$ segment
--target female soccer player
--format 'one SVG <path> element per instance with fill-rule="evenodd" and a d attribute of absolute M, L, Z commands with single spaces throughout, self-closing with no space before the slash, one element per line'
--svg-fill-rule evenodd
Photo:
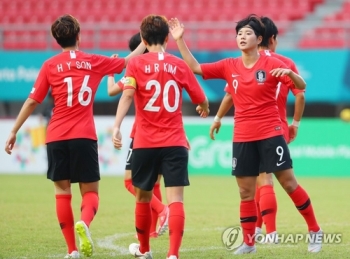
<path fill-rule="evenodd" d="M 202 75 L 204 79 L 224 79 L 228 84 L 227 90 L 235 107 L 235 118 L 233 144 L 233 156 L 232 173 L 236 178 L 239 189 L 241 201 L 240 210 L 240 218 L 244 239 L 243 245 L 236 250 L 235 254 L 255 253 L 255 226 L 257 218 L 257 210 L 254 198 L 256 186 L 256 179 L 260 172 L 275 172 L 275 176 L 288 194 L 306 221 L 310 234 L 315 236 L 322 237 L 322 232 L 316 220 L 308 194 L 296 181 L 292 167 L 292 163 L 287 145 L 283 137 L 282 125 L 277 107 L 276 96 L 277 84 L 281 82 L 286 84 L 288 80 L 292 80 L 296 88 L 304 89 L 306 85 L 303 79 L 285 66 L 283 62 L 275 58 L 259 55 L 258 46 L 262 40 L 265 28 L 259 17 L 251 15 L 236 24 L 236 40 L 239 47 L 242 52 L 242 56 L 238 58 L 229 58 L 208 64 L 199 64 L 188 49 L 183 38 L 184 26 L 175 18 L 169 21 L 170 30 L 184 59 L 194 73 Z M 320 237 L 309 243 L 309 252 L 320 252 L 322 244 Z M 220 121 L 222 115 L 218 111 L 215 121 Z M 231 99 L 226 97 L 225 101 Z"/>
<path fill-rule="evenodd" d="M 161 193 L 160 184 L 161 174 L 159 173 L 157 181 L 154 186 L 152 200 L 151 199 L 152 215 L 152 222 L 150 230 L 150 237 L 155 238 L 163 234 L 167 230 L 168 220 L 168 207 L 162 203 L 162 197 Z M 132 194 L 135 195 L 135 191 L 132 184 L 131 175 L 131 167 L 132 161 L 133 139 L 130 144 L 129 150 L 126 163 L 124 181 L 126 189 Z M 123 91 L 123 84 L 125 80 L 125 76 L 115 84 L 114 74 L 108 75 L 107 87 L 109 96 L 115 96 L 119 94 Z M 130 51 L 133 51 L 140 45 L 141 41 L 140 31 L 131 37 L 129 41 L 129 47 Z M 130 136 L 132 140 L 135 132 L 135 126 L 134 124 Z M 159 218 L 159 226 L 157 230 L 157 224 Z M 148 53 L 147 48 L 144 53 Z"/>
<path fill-rule="evenodd" d="M 54 103 L 53 113 L 48 126 L 46 139 L 48 158 L 48 165 L 47 178 L 54 182 L 56 202 L 56 213 L 60 227 L 68 248 L 68 253 L 65 258 L 79 258 L 80 255 L 76 246 L 74 229 L 74 221 L 71 203 L 71 184 L 78 182 L 82 198 L 80 219 L 75 225 L 80 242 L 80 250 L 86 256 L 91 256 L 93 252 L 93 244 L 90 234 L 89 227 L 98 209 L 99 201 L 98 193 L 100 176 L 99 169 L 96 133 L 93 116 L 93 103 L 96 91 L 103 76 L 112 73 L 121 73 L 131 57 L 142 53 L 146 47 L 142 44 L 126 58 L 111 58 L 99 55 L 90 54 L 79 51 L 80 37 L 80 25 L 77 19 L 70 15 L 63 15 L 52 23 L 51 32 L 56 41 L 62 48 L 62 52 L 45 61 L 40 71 L 29 97 L 25 102 L 17 118 L 14 126 L 6 142 L 5 151 L 10 155 L 15 144 L 17 132 L 36 107 L 42 102 L 50 89 Z"/>
<path fill-rule="evenodd" d="M 199 104 L 203 110 L 201 116 L 206 117 L 209 111 L 207 98 L 194 75 L 184 61 L 169 53 L 165 52 L 169 31 L 167 20 L 164 16 L 149 15 L 142 20 L 141 27 L 141 36 L 149 52 L 132 59 L 129 63 L 125 75 L 124 89 L 118 107 L 114 128 L 114 137 L 113 141 L 116 148 L 121 148 L 121 141 L 120 126 L 133 100 L 136 108 L 135 122 L 136 126 L 134 139 L 132 171 L 132 182 L 135 188 L 136 195 L 135 224 L 140 244 L 132 244 L 128 247 L 132 255 L 139 258 L 148 259 L 152 258 L 149 241 L 149 230 L 151 222 L 151 211 L 150 202 L 153 188 L 158 176 L 159 170 L 163 174 L 169 210 L 169 233 L 170 245 L 167 255 L 167 259 L 178 259 L 184 230 L 185 216 L 183 201 L 184 186 L 189 185 L 188 174 L 188 146 L 182 120 L 182 90 L 186 89 L 193 103 Z"/>
<path fill-rule="evenodd" d="M 282 123 L 285 140 L 288 144 L 296 138 L 300 121 L 302 117 L 305 105 L 304 89 L 296 89 L 292 81 L 289 81 L 288 84 L 279 83 L 277 89 L 276 95 L 278 108 Z M 257 203 L 258 215 L 256 230 L 257 234 L 261 233 L 262 222 L 265 222 L 267 238 L 264 241 L 278 243 L 278 237 L 276 227 L 277 201 L 273 187 L 273 179 L 272 174 L 263 172 L 261 172 L 257 179 L 257 187 L 255 197 Z M 295 64 L 291 59 L 276 53 L 278 31 L 277 27 L 271 19 L 267 17 L 261 17 L 261 20 L 265 27 L 265 34 L 259 46 L 259 51 L 260 55 L 271 56 L 281 60 L 289 69 L 298 74 L 297 68 Z M 288 94 L 291 91 L 295 97 L 295 106 L 294 110 L 293 121 L 290 127 L 288 124 L 286 107 Z"/>

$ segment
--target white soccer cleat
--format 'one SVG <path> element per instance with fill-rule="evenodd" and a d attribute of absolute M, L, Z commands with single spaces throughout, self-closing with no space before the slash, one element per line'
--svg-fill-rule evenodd
<path fill-rule="evenodd" d="M 66 255 L 64 258 L 65 259 L 75 259 L 80 258 L 80 255 L 78 251 L 75 251 L 71 252 L 72 253 Z"/>
<path fill-rule="evenodd" d="M 93 253 L 94 248 L 89 229 L 85 223 L 84 221 L 79 221 L 75 224 L 75 228 L 79 238 L 80 248 L 81 253 L 82 253 L 87 257 L 91 257 Z"/>
<path fill-rule="evenodd" d="M 266 244 L 279 244 L 278 233 L 275 231 L 267 234 L 266 235 L 263 243 Z"/>
<path fill-rule="evenodd" d="M 315 253 L 317 253 L 321 251 L 322 247 L 323 233 L 322 229 L 321 229 L 317 232 L 310 231 L 309 233 L 310 237 L 308 248 L 308 252 Z"/>
<path fill-rule="evenodd" d="M 162 213 L 158 215 L 159 219 L 159 226 L 157 232 L 158 235 L 156 236 L 160 236 L 164 234 L 168 228 L 168 226 L 169 210 L 168 206 L 166 206 Z"/>
<path fill-rule="evenodd" d="M 256 227 L 255 230 L 255 242 L 260 243 L 264 243 L 265 238 L 263 234 L 262 229 L 258 227 Z"/>
<path fill-rule="evenodd" d="M 142 254 L 139 249 L 140 247 L 140 245 L 136 243 L 133 243 L 129 245 L 129 251 L 135 258 L 146 259 L 153 259 L 151 251 L 147 252 L 146 252 Z"/>
<path fill-rule="evenodd" d="M 255 228 L 255 233 L 256 235 L 261 234 L 262 234 L 262 229 L 258 227 Z"/>
<path fill-rule="evenodd" d="M 179 259 L 174 255 L 169 256 L 171 257 L 167 257 L 167 259 Z"/>
<path fill-rule="evenodd" d="M 240 247 L 238 247 L 234 253 L 234 255 L 239 255 L 243 254 L 256 253 L 256 249 L 255 245 L 251 246 L 246 245 L 248 244 L 243 243 Z"/>

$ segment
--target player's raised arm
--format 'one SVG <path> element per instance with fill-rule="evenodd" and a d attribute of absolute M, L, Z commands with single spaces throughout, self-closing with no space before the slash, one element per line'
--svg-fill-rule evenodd
<path fill-rule="evenodd" d="M 146 48 L 145 44 L 142 42 L 141 42 L 138 47 L 127 56 L 125 58 L 125 68 L 131 58 L 142 54 L 145 52 Z"/>
<path fill-rule="evenodd" d="M 115 83 L 115 81 L 114 74 L 109 74 L 107 80 L 107 91 L 109 96 L 115 96 L 122 92 L 123 88 L 121 84 L 118 84 L 121 82 Z M 119 57 L 118 56 L 118 54 L 114 54 L 110 57 L 115 58 Z"/>
<path fill-rule="evenodd" d="M 115 82 L 114 76 L 115 75 L 112 74 L 108 75 L 107 84 L 107 91 L 109 96 L 115 96 L 119 94 L 123 91 L 123 86 L 121 82 L 122 81 Z"/>
<path fill-rule="evenodd" d="M 168 21 L 170 32 L 172 36 L 176 42 L 180 52 L 183 58 L 188 65 L 195 74 L 202 75 L 202 72 L 201 67 L 197 60 L 194 57 L 188 48 L 183 38 L 184 32 L 184 25 L 180 23 L 180 21 L 176 18 L 172 18 Z"/>

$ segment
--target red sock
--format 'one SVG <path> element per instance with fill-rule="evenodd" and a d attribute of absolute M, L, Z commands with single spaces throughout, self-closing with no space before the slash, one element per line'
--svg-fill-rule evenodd
<path fill-rule="evenodd" d="M 157 230 L 158 217 L 158 213 L 154 210 L 152 208 L 152 220 L 150 228 L 150 233 L 156 232 Z"/>
<path fill-rule="evenodd" d="M 78 250 L 76 246 L 75 238 L 74 225 L 74 220 L 71 202 L 72 195 L 70 194 L 68 195 L 56 195 L 56 212 L 57 216 L 61 229 L 63 235 L 65 239 L 68 249 L 68 253 L 70 253 L 76 250 L 77 251 Z"/>
<path fill-rule="evenodd" d="M 82 198 L 81 209 L 81 220 L 85 222 L 85 224 L 89 227 L 96 214 L 98 210 L 99 204 L 99 198 L 98 193 L 94 192 L 88 192 L 84 194 Z"/>
<path fill-rule="evenodd" d="M 244 241 L 246 245 L 253 246 L 255 243 L 255 238 L 254 238 L 256 222 L 257 218 L 257 211 L 255 199 L 250 201 L 241 201 L 240 206 L 240 219 L 241 225 L 243 232 Z"/>
<path fill-rule="evenodd" d="M 155 232 L 156 232 L 158 220 L 158 214 L 156 210 L 152 209 L 152 225 L 151 223 L 150 233 Z M 156 197 L 161 203 L 162 201 L 162 196 L 159 182 L 154 185 L 153 192 L 153 197 Z M 153 206 L 157 206 L 158 203 L 156 202 L 157 203 Z M 161 208 L 164 209 L 164 208 L 165 207 Z M 152 208 L 152 203 L 151 206 Z"/>
<path fill-rule="evenodd" d="M 166 206 L 153 194 L 152 198 L 150 204 L 151 202 L 151 208 L 157 212 L 158 214 L 162 213 Z"/>
<path fill-rule="evenodd" d="M 160 202 L 162 202 L 162 195 L 160 185 L 159 183 L 155 183 L 153 190 L 153 194 L 157 197 Z"/>
<path fill-rule="evenodd" d="M 150 251 L 149 237 L 150 233 L 150 228 L 152 217 L 150 203 L 136 202 L 135 213 L 135 226 L 138 237 L 138 239 L 140 243 L 140 252 L 143 253 Z"/>
<path fill-rule="evenodd" d="M 132 183 L 132 180 L 130 179 L 126 179 L 128 180 L 124 180 L 125 187 L 129 192 L 135 196 L 135 192 L 134 187 Z"/>
<path fill-rule="evenodd" d="M 268 234 L 273 232 L 276 231 L 276 223 L 277 205 L 276 196 L 272 185 L 266 185 L 261 187 L 260 188 L 260 202 L 259 204 L 262 217 L 266 227 L 266 233 Z"/>
<path fill-rule="evenodd" d="M 169 205 L 169 218 L 168 222 L 169 226 L 169 240 L 170 244 L 169 251 L 167 257 L 174 255 L 178 258 L 179 258 L 179 250 L 181 245 L 184 232 L 185 218 L 184 206 L 182 202 L 174 202 Z"/>
<path fill-rule="evenodd" d="M 257 186 L 256 188 L 255 199 L 257 206 L 257 218 L 256 227 L 261 228 L 262 228 L 263 221 L 262 218 L 260 208 L 259 201 L 260 203 L 260 188 Z"/>
<path fill-rule="evenodd" d="M 293 201 L 296 207 L 304 218 L 308 226 L 308 230 L 311 231 L 316 232 L 320 230 L 320 228 L 316 220 L 313 208 L 309 197 L 306 191 L 299 185 L 298 186 L 292 193 L 289 194 L 289 195 Z"/>

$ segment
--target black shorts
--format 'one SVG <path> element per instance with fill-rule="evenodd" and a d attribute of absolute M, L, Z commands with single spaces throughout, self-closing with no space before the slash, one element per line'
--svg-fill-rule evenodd
<path fill-rule="evenodd" d="M 290 154 L 289 149 L 283 136 L 281 135 L 266 139 L 248 142 L 233 142 L 233 148 L 232 175 L 239 176 L 258 176 L 262 172 L 268 172 L 266 173 L 276 172 L 292 168 L 292 160 Z"/>
<path fill-rule="evenodd" d="M 133 139 L 132 139 L 130 144 L 129 149 L 126 160 L 126 163 L 125 170 L 131 170 L 132 159 L 133 147 Z"/>
<path fill-rule="evenodd" d="M 175 147 L 147 148 L 133 149 L 133 163 L 131 164 L 132 172 L 132 179 L 133 185 L 143 190 L 148 191 L 152 190 L 157 180 L 159 172 L 162 172 L 164 180 L 165 187 L 185 186 L 189 186 L 188 171 L 188 149 L 181 146 Z"/>
<path fill-rule="evenodd" d="M 67 140 L 51 142 L 47 144 L 48 169 L 47 174 L 47 178 L 53 181 L 68 180 L 72 183 L 81 182 L 95 182 L 100 180 L 100 175 L 98 157 L 97 141 L 89 139 L 70 139 L 72 140 Z"/>

